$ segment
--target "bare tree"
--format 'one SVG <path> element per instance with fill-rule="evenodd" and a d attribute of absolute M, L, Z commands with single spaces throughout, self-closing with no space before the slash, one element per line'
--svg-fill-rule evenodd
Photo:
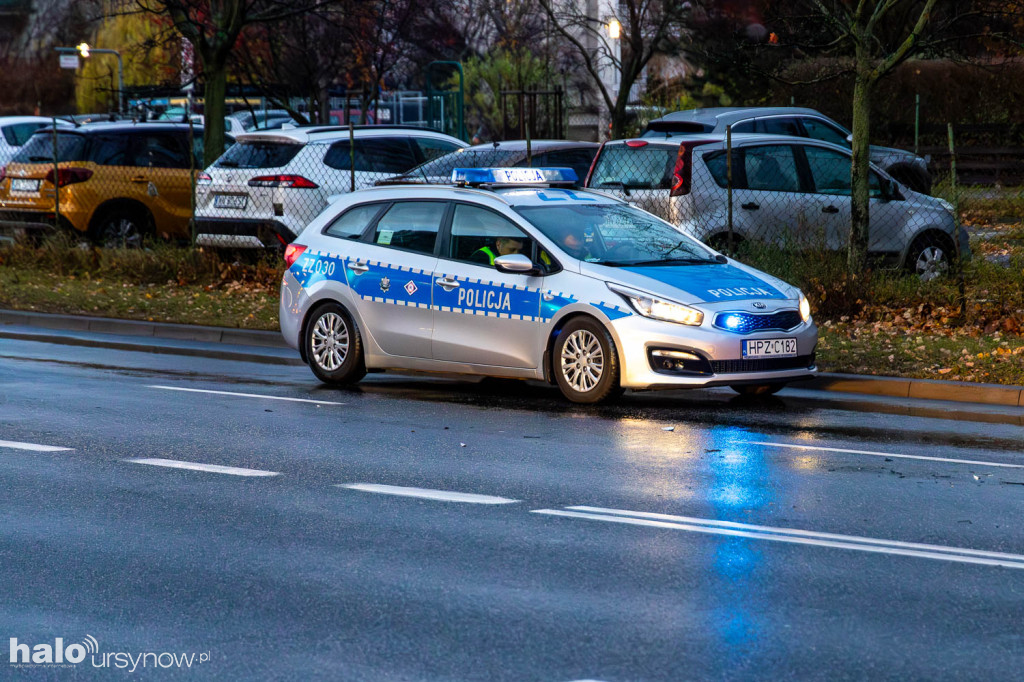
<path fill-rule="evenodd" d="M 692 4 L 675 0 L 622 0 L 616 4 L 618 10 L 606 16 L 596 16 L 587 12 L 589 4 L 574 0 L 538 0 L 554 28 L 574 50 L 610 113 L 612 137 L 623 135 L 627 123 L 626 108 L 632 88 L 653 56 L 660 53 L 667 54 L 680 53 L 687 40 L 686 25 Z M 618 76 L 617 87 L 608 83 L 605 75 L 610 71 Z"/>

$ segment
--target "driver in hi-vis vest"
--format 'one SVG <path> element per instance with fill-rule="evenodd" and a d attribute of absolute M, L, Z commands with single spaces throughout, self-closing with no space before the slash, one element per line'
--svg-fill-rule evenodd
<path fill-rule="evenodd" d="M 500 256 L 520 253 L 524 243 L 520 240 L 512 237 L 497 237 L 493 247 L 489 246 L 482 247 L 471 254 L 470 261 L 493 266 L 496 258 Z"/>

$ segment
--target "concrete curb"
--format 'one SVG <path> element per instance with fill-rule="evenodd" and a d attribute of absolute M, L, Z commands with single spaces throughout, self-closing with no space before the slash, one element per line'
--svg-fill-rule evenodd
<path fill-rule="evenodd" d="M 252 352 L 244 350 L 214 350 L 181 346 L 160 346 L 149 343 L 90 338 L 0 329 L 0 337 L 136 351 L 196 356 L 282 365 L 303 365 L 299 358 L 259 352 L 258 347 L 279 350 L 288 348 L 280 334 L 275 332 L 136 321 L 105 318 L 0 310 L 0 325 L 26 327 L 54 330 L 155 338 L 254 347 Z M 822 373 L 810 380 L 793 385 L 797 388 L 842 393 L 853 393 L 895 398 L 934 400 L 1015 407 L 1024 407 L 1024 387 L 949 381 L 831 373 Z"/>

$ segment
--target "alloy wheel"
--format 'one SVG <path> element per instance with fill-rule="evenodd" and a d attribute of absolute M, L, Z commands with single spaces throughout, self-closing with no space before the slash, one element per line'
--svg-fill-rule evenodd
<path fill-rule="evenodd" d="M 566 340 L 562 349 L 561 358 L 561 371 L 564 379 L 573 390 L 583 393 L 593 390 L 601 380 L 604 370 L 604 354 L 599 340 L 593 333 L 585 329 L 579 329 L 572 332 Z"/>

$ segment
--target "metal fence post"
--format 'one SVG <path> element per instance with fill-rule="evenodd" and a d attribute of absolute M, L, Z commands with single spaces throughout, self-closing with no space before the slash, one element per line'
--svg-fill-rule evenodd
<path fill-rule="evenodd" d="M 189 166 L 190 173 L 189 177 L 190 183 L 190 220 L 191 246 L 195 249 L 196 237 L 196 224 L 195 220 L 196 216 L 196 160 L 195 147 L 194 124 L 191 116 L 188 116 L 188 142 L 189 148 L 188 152 L 190 165 Z"/>
<path fill-rule="evenodd" d="M 59 192 L 60 183 L 58 162 L 59 163 L 57 128 L 57 121 L 56 117 L 52 117 L 52 137 L 53 159 L 53 168 L 54 178 L 53 182 L 54 188 L 54 204 L 55 222 L 54 227 L 59 230 L 61 222 Z"/>
<path fill-rule="evenodd" d="M 966 288 L 965 275 L 961 259 L 961 243 L 962 227 L 959 215 L 959 197 L 953 127 L 952 123 L 947 123 L 948 145 L 950 155 L 951 173 L 950 182 L 955 225 L 954 240 L 955 244 L 954 248 L 955 260 L 953 267 L 958 279 L 958 294 L 959 316 L 962 324 L 966 322 L 967 309 L 966 302 Z"/>
<path fill-rule="evenodd" d="M 726 150 L 727 154 L 726 158 L 727 200 L 727 228 L 728 232 L 727 241 L 729 255 L 733 255 L 733 192 L 732 159 L 732 126 L 728 125 L 726 129 Z"/>
<path fill-rule="evenodd" d="M 349 124 L 350 159 L 350 191 L 355 192 L 355 165 L 354 161 L 355 157 L 354 140 L 354 127 L 350 117 Z"/>

